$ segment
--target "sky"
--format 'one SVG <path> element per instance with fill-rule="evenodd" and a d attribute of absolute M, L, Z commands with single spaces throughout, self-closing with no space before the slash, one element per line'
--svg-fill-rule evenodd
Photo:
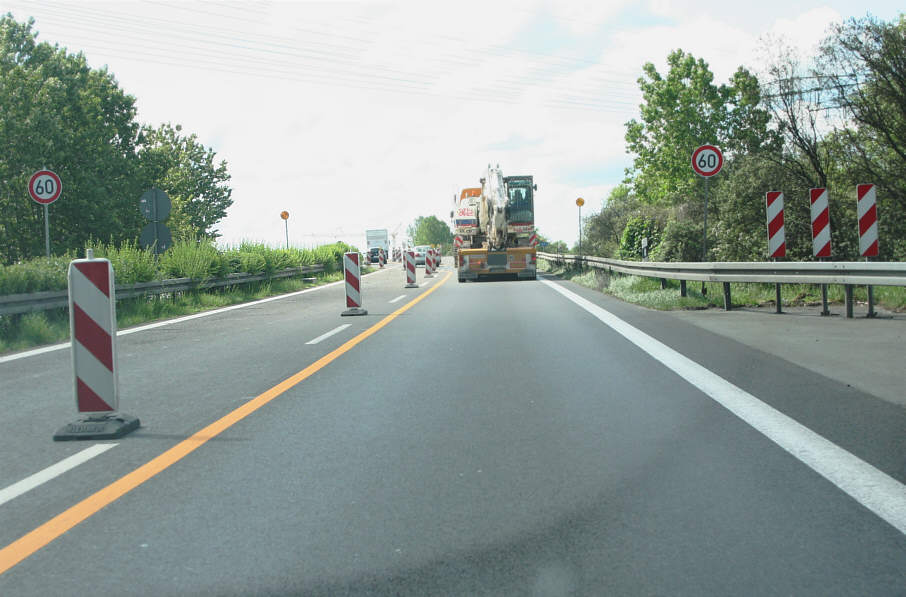
<path fill-rule="evenodd" d="M 476 186 L 488 164 L 499 165 L 505 175 L 533 175 L 537 184 L 535 225 L 546 238 L 576 243 L 579 230 L 578 196 L 585 199 L 582 217 L 600 210 L 611 190 L 621 183 L 633 159 L 625 150 L 625 123 L 639 114 L 638 76 L 647 61 L 664 73 L 667 55 L 678 47 L 709 63 L 718 84 L 725 82 L 740 65 L 762 73 L 768 40 L 783 39 L 809 57 L 832 23 L 870 13 L 884 20 L 895 19 L 903 6 L 893 1 L 862 2 L 791 0 L 736 3 L 697 0 L 460 2 L 201 2 L 197 1 L 35 2 L 0 0 L 0 13 L 11 12 L 19 22 L 34 16 L 38 39 L 84 53 L 91 67 L 107 67 L 127 93 L 135 97 L 141 124 L 176 123 L 227 162 L 234 203 L 218 227 L 223 245 L 251 241 L 282 247 L 288 229 L 289 244 L 306 248 L 340 239 L 363 248 L 365 229 L 386 228 L 400 243 L 416 217 L 433 215 L 449 224 L 453 198 L 462 188 Z M 285 230 L 280 211 L 291 213 Z"/>

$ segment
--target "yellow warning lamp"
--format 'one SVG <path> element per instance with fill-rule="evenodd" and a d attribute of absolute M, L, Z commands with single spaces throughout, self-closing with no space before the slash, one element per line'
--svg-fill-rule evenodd
<path fill-rule="evenodd" d="M 582 199 L 581 197 L 576 199 L 576 204 L 578 207 L 582 207 L 583 206 L 585 202 L 583 198 Z"/>
<path fill-rule="evenodd" d="M 286 220 L 288 220 L 289 216 L 289 212 L 287 211 L 282 211 L 280 214 L 281 219 Z"/>

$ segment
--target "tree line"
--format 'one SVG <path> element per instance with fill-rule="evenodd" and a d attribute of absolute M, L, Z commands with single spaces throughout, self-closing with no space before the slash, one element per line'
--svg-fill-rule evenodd
<path fill-rule="evenodd" d="M 650 259 L 669 261 L 743 261 L 767 259 L 765 192 L 784 191 L 787 257 L 796 260 L 812 259 L 809 188 L 826 187 L 829 193 L 833 259 L 858 260 L 856 184 L 876 184 L 881 260 L 906 260 L 906 15 L 887 23 L 871 17 L 848 20 L 833 27 L 821 44 L 817 57 L 807 63 L 779 40 L 769 40 L 769 67 L 762 79 L 741 66 L 727 83 L 717 85 L 706 61 L 678 49 L 669 55 L 666 75 L 659 73 L 652 63 L 646 64 L 638 81 L 643 97 L 639 117 L 626 122 L 626 148 L 635 157 L 623 183 L 612 191 L 600 211 L 584 220 L 583 253 L 637 260 L 642 257 L 641 239 L 647 237 Z M 726 157 L 722 171 L 710 180 L 707 243 L 704 251 L 704 180 L 691 170 L 691 154 L 696 147 L 707 144 L 719 146 Z"/>
<path fill-rule="evenodd" d="M 27 186 L 31 174 L 43 168 L 55 171 L 62 178 L 63 196 L 50 206 L 52 249 L 57 254 L 80 249 L 93 239 L 117 244 L 136 240 L 146 222 L 139 211 L 139 197 L 152 186 L 166 190 L 172 201 L 171 215 L 167 222 L 175 239 L 215 237 L 215 227 L 232 203 L 226 161 L 217 161 L 215 152 L 198 141 L 196 134 L 186 134 L 180 125 L 167 123 L 154 127 L 136 122 L 135 98 L 123 91 L 107 68 L 91 69 L 82 53 L 73 54 L 55 44 L 38 42 L 33 19 L 21 24 L 9 14 L 0 17 L 0 154 L 0 264 L 9 264 L 44 254 L 43 208 L 28 197 Z"/>

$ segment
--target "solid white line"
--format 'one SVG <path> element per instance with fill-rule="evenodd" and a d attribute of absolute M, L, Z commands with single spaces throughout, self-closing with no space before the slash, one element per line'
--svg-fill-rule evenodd
<path fill-rule="evenodd" d="M 345 280 L 340 280 L 325 285 L 281 295 L 261 299 L 247 303 L 243 303 L 168 320 L 130 328 L 118 331 L 116 336 L 121 336 L 166 326 L 191 320 L 274 301 L 297 296 L 345 283 Z M 0 357 L 0 363 L 12 361 L 64 349 L 70 347 L 71 342 L 65 342 Z M 362 277 L 370 276 L 380 272 L 372 272 Z"/>
<path fill-rule="evenodd" d="M 343 324 L 332 330 L 306 343 L 306 344 L 311 345 L 317 344 L 323 340 L 328 338 L 342 331 L 351 326 L 351 324 Z"/>
<path fill-rule="evenodd" d="M 395 303 L 405 298 L 408 295 L 401 295 L 389 301 L 389 303 Z"/>
<path fill-rule="evenodd" d="M 611 313 L 555 283 L 548 280 L 540 280 L 585 310 L 703 392 L 728 410 L 815 471 L 902 533 L 906 535 L 906 486 L 818 434 L 695 362 L 620 319 Z"/>
<path fill-rule="evenodd" d="M 106 444 L 96 444 L 64 459 L 0 491 L 0 506 L 5 503 L 43 484 L 118 445 L 116 442 Z"/>

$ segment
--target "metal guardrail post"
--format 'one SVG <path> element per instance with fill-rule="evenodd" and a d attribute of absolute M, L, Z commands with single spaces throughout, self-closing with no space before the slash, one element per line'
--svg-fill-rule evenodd
<path fill-rule="evenodd" d="M 687 297 L 687 289 L 686 280 L 680 280 L 680 293 L 681 297 Z"/>
<path fill-rule="evenodd" d="M 867 286 L 868 302 L 868 310 L 867 317 L 872 318 L 876 317 L 876 312 L 875 314 L 874 305 L 873 288 L 872 284 Z"/>
<path fill-rule="evenodd" d="M 775 283 L 775 288 L 776 300 L 775 311 L 778 315 L 782 313 L 781 287 L 781 283 Z"/>
<path fill-rule="evenodd" d="M 822 316 L 829 316 L 830 314 L 828 303 L 828 297 L 827 284 L 821 284 L 822 304 L 822 310 L 820 314 Z"/>
<path fill-rule="evenodd" d="M 844 286 L 845 304 L 846 318 L 853 318 L 853 285 L 848 284 Z"/>
<path fill-rule="evenodd" d="M 667 282 L 666 278 L 660 278 L 660 282 L 661 288 L 662 290 L 667 288 Z"/>
<path fill-rule="evenodd" d="M 732 309 L 731 298 L 731 291 L 729 282 L 723 282 L 723 289 L 724 307 L 726 311 L 730 311 Z"/>

